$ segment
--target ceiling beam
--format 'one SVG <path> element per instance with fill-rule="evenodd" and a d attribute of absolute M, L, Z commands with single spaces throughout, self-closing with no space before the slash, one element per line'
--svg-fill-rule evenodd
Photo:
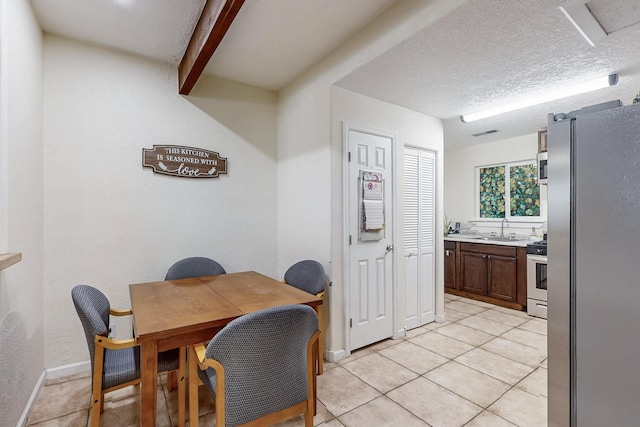
<path fill-rule="evenodd" d="M 179 87 L 179 94 L 188 95 L 196 83 L 214 52 L 217 48 L 243 5 L 244 0 L 207 0 L 178 69 Z"/>

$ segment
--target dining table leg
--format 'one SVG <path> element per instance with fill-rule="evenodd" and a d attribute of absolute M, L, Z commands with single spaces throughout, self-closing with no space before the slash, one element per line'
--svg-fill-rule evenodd
<path fill-rule="evenodd" d="M 156 406 L 157 384 L 158 367 L 157 363 L 158 359 L 157 342 L 153 340 L 141 343 L 141 408 L 142 412 L 141 417 L 141 427 L 155 427 Z"/>

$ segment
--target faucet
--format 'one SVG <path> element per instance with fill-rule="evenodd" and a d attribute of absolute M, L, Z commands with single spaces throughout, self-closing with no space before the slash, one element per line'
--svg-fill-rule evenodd
<path fill-rule="evenodd" d="M 504 217 L 501 223 L 501 238 L 504 238 L 504 226 L 505 222 L 509 223 L 508 219 Z"/>

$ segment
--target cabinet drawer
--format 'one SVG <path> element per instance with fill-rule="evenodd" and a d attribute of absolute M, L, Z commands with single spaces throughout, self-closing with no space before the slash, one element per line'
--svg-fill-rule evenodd
<path fill-rule="evenodd" d="M 516 247 L 512 246 L 506 246 L 485 244 L 465 243 L 461 243 L 461 251 L 483 253 L 483 254 L 494 255 L 509 257 L 516 257 Z"/>
<path fill-rule="evenodd" d="M 452 241 L 444 241 L 444 249 L 447 250 L 456 250 L 456 242 Z"/>

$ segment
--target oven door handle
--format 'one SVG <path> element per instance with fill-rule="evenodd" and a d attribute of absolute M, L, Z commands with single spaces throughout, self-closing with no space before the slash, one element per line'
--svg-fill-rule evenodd
<path fill-rule="evenodd" d="M 526 256 L 528 257 L 528 259 L 534 262 L 547 264 L 547 256 L 542 255 L 538 255 L 530 254 Z"/>

